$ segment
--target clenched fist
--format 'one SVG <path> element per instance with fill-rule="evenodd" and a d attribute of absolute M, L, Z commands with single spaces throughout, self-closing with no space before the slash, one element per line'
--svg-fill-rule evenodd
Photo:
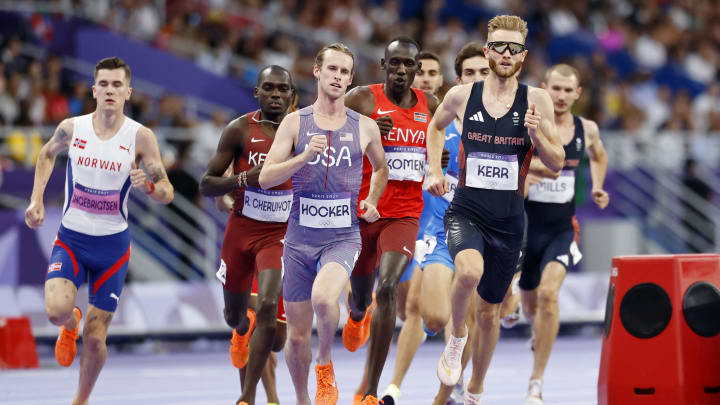
<path fill-rule="evenodd" d="M 428 185 L 428 190 L 432 195 L 440 197 L 449 192 L 449 183 L 445 176 L 440 171 L 440 175 L 433 175 L 432 172 L 429 176 Z"/>
<path fill-rule="evenodd" d="M 376 119 L 376 123 L 379 127 L 381 136 L 385 136 L 392 130 L 393 124 L 392 118 L 388 115 L 384 116 L 383 116 Z"/>
<path fill-rule="evenodd" d="M 32 201 L 28 207 L 25 212 L 25 221 L 28 227 L 32 229 L 35 229 L 43 224 L 45 211 L 44 210 L 44 203 Z"/>
<path fill-rule="evenodd" d="M 375 206 L 369 203 L 365 200 L 362 200 L 359 204 L 359 209 L 361 213 L 360 217 L 369 223 L 377 221 L 380 217 L 380 216 Z"/>
<path fill-rule="evenodd" d="M 131 166 L 130 177 L 132 187 L 138 189 L 143 192 L 147 193 L 151 192 L 151 188 L 147 179 L 146 173 L 143 169 L 139 169 L 136 163 L 132 162 Z"/>
<path fill-rule="evenodd" d="M 595 204 L 601 209 L 605 209 L 609 203 L 609 194 L 603 189 L 596 188 L 592 190 L 592 197 Z"/>
<path fill-rule="evenodd" d="M 525 114 L 525 119 L 524 126 L 528 129 L 528 133 L 530 137 L 534 137 L 536 131 L 539 126 L 540 122 L 542 118 L 540 112 L 536 111 L 536 105 L 532 104 Z"/>
<path fill-rule="evenodd" d="M 304 161 L 309 162 L 315 159 L 317 155 L 323 154 L 327 146 L 327 135 L 313 135 L 310 141 L 306 146 L 304 153 L 305 157 Z"/>

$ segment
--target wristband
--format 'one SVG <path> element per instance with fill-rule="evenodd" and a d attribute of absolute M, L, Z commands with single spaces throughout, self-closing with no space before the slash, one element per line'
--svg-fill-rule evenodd
<path fill-rule="evenodd" d="M 242 188 L 247 186 L 247 172 L 243 171 L 244 172 L 239 173 L 237 181 L 239 188 Z"/>
<path fill-rule="evenodd" d="M 149 189 L 149 191 L 145 191 L 145 192 L 147 195 L 151 195 L 155 190 L 155 188 L 154 183 L 148 180 L 147 182 L 146 180 L 146 184 Z"/>

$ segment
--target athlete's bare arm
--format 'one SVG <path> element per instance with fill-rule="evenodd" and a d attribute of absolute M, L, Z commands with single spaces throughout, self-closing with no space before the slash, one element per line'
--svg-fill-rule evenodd
<path fill-rule="evenodd" d="M 366 86 L 358 86 L 347 93 L 345 97 L 345 106 L 361 114 L 369 117 L 374 112 L 376 104 L 372 91 Z M 387 134 L 392 130 L 393 122 L 389 115 L 377 117 L 376 122 L 380 130 L 380 134 L 383 136 Z"/>
<path fill-rule="evenodd" d="M 584 127 L 586 149 L 590 160 L 590 166 L 592 181 L 592 194 L 593 200 L 598 207 L 602 209 L 606 208 L 609 202 L 609 195 L 603 188 L 608 163 L 607 154 L 601 139 L 600 138 L 598 125 L 594 121 L 581 118 Z"/>
<path fill-rule="evenodd" d="M 44 192 L 54 167 L 56 156 L 62 151 L 69 147 L 72 136 L 74 125 L 72 117 L 62 121 L 56 129 L 53 135 L 48 141 L 40 150 L 36 165 L 33 188 L 29 205 L 25 213 L 25 222 L 30 228 L 34 229 L 42 225 L 44 218 Z"/>
<path fill-rule="evenodd" d="M 426 98 L 428 106 L 428 110 L 430 111 L 431 116 L 435 114 L 436 110 L 440 103 L 439 99 L 434 95 L 426 91 L 425 92 Z"/>
<path fill-rule="evenodd" d="M 371 119 L 361 115 L 359 125 L 361 140 L 361 145 L 365 144 L 364 152 L 373 167 L 373 171 L 371 176 L 369 193 L 365 200 L 359 202 L 359 208 L 362 213 L 360 216 L 368 222 L 374 222 L 380 217 L 376 207 L 388 181 L 389 170 L 387 165 L 380 135 L 380 131 L 378 125 Z"/>
<path fill-rule="evenodd" d="M 143 126 L 138 130 L 136 138 L 136 162 L 133 162 L 133 170 L 131 170 L 130 175 L 132 186 L 148 194 L 154 201 L 165 204 L 170 203 L 174 197 L 174 189 L 168 178 L 162 162 L 156 138 L 153 132 L 148 128 Z M 148 184 L 147 177 L 145 171 L 136 167 L 138 161 L 143 164 L 149 176 L 152 186 Z"/>
<path fill-rule="evenodd" d="M 327 145 L 327 137 L 324 135 L 313 135 L 305 151 L 291 158 L 290 157 L 296 143 L 297 137 L 309 135 L 305 134 L 299 134 L 300 122 L 300 116 L 298 112 L 293 112 L 285 117 L 280 124 L 259 176 L 259 184 L 262 188 L 267 189 L 281 184 L 291 178 L 293 174 L 302 168 L 306 163 L 311 161 L 318 155 L 324 152 Z"/>
<path fill-rule="evenodd" d="M 375 100 L 372 92 L 368 86 L 357 86 L 348 92 L 345 97 L 345 106 L 365 116 L 370 116 L 375 109 Z"/>
<path fill-rule="evenodd" d="M 544 178 L 557 179 L 560 175 L 562 171 L 553 171 L 543 164 L 541 160 L 538 156 L 533 156 L 529 169 L 529 173 L 535 176 Z"/>
<path fill-rule="evenodd" d="M 428 191 L 435 196 L 441 196 L 449 191 L 449 185 L 442 172 L 441 157 L 445 141 L 444 130 L 456 118 L 462 119 L 469 95 L 472 88 L 472 84 L 466 84 L 453 87 L 449 90 L 444 99 L 437 107 L 434 113 L 428 128 L 427 151 L 430 168 L 430 178 Z"/>
<path fill-rule="evenodd" d="M 214 197 L 215 201 L 216 208 L 221 212 L 228 212 L 228 213 L 232 211 L 233 207 L 234 200 L 230 194 L 225 194 L 223 195 Z M 229 165 L 225 172 L 223 173 L 223 177 L 229 177 L 233 176 L 233 166 Z"/>
<path fill-rule="evenodd" d="M 554 109 L 551 97 L 546 90 L 528 86 L 528 96 L 529 108 L 525 115 L 525 125 L 528 129 L 529 136 L 538 152 L 538 155 L 544 164 L 552 171 L 560 171 L 564 165 L 565 155 L 564 149 L 557 134 L 554 122 Z"/>
<path fill-rule="evenodd" d="M 231 170 L 229 176 L 225 176 L 226 172 L 231 165 L 235 157 L 242 153 L 242 149 L 246 141 L 248 126 L 247 116 L 242 116 L 230 122 L 224 129 L 222 133 L 215 153 L 211 158 L 199 186 L 200 193 L 205 196 L 222 196 L 238 188 L 238 175 L 233 175 Z M 257 173 L 255 176 L 255 184 L 258 176 L 260 169 L 257 169 Z"/>

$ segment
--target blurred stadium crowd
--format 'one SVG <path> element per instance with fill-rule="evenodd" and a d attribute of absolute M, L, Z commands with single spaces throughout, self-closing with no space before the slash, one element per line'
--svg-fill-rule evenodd
<path fill-rule="evenodd" d="M 310 102 L 316 90 L 312 76 L 312 57 L 322 45 L 340 39 L 357 52 L 356 83 L 365 84 L 384 80 L 378 62 L 387 41 L 400 33 L 417 39 L 424 49 L 438 53 L 444 62 L 445 92 L 454 82 L 453 62 L 456 52 L 468 41 L 485 41 L 488 19 L 502 12 L 520 15 L 529 22 L 529 56 L 520 80 L 538 86 L 548 65 L 564 60 L 580 69 L 584 92 L 574 111 L 597 121 L 602 129 L 651 136 L 659 131 L 720 132 L 720 2 L 714 0 L 591 0 L 584 2 L 567 0 L 526 2 L 518 0 L 436 0 L 422 1 L 384 0 L 339 0 L 332 2 L 311 0 L 58 0 L 45 2 L 19 1 L 0 7 L 0 11 L 22 13 L 26 24 L 19 31 L 0 38 L 0 123 L 6 126 L 53 126 L 65 117 L 91 112 L 94 107 L 88 80 L 64 68 L 62 58 L 48 53 L 40 56 L 24 51 L 28 43 L 40 46 L 53 35 L 53 20 L 75 16 L 195 62 L 199 67 L 253 88 L 259 68 L 273 63 L 290 68 L 301 92 L 300 106 Z M 215 148 L 222 127 L 230 118 L 232 106 L 208 116 L 192 113 L 181 94 L 150 95 L 135 91 L 127 114 L 151 128 L 166 127 L 188 128 L 189 142 L 182 143 L 194 162 L 205 162 Z"/>

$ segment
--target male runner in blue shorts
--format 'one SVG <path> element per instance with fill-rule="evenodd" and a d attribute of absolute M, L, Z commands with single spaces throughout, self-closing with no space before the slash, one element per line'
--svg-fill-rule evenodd
<path fill-rule="evenodd" d="M 30 205 L 25 212 L 26 225 L 34 229 L 42 225 L 44 217 L 43 194 L 57 155 L 67 149 L 66 194 L 61 225 L 54 243 L 45 283 L 45 309 L 50 322 L 62 328 L 55 347 L 55 358 L 61 366 L 70 367 L 77 352 L 78 328 L 82 314 L 75 304 L 78 287 L 87 279 L 89 286 L 89 307 L 83 330 L 83 349 L 80 361 L 79 383 L 72 405 L 86 405 L 107 356 L 106 340 L 108 328 L 118 304 L 126 276 L 130 250 L 127 202 L 131 187 L 144 192 L 156 202 L 166 204 L 172 201 L 174 194 L 161 160 L 157 141 L 152 131 L 124 115 L 123 109 L 132 92 L 130 85 L 131 70 L 123 60 L 115 57 L 102 59 L 95 67 L 93 93 L 98 105 L 93 113 L 63 120 L 39 153 Z M 148 181 L 145 171 L 136 167 L 140 162 L 151 175 Z"/>

